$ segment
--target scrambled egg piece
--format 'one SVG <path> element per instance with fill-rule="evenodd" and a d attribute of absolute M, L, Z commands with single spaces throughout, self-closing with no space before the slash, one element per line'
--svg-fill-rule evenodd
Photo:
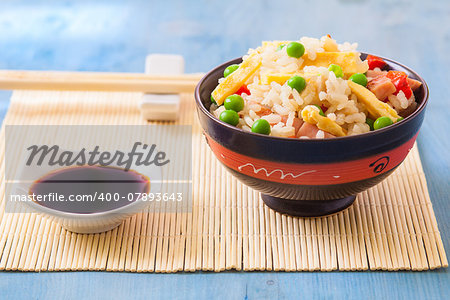
<path fill-rule="evenodd" d="M 297 75 L 303 77 L 308 83 L 308 81 L 311 77 L 321 75 L 317 73 L 307 73 L 299 72 L 297 73 L 290 74 L 282 73 L 270 73 L 262 74 L 261 77 L 261 84 L 268 85 L 272 82 L 276 82 L 282 85 L 289 79 L 293 76 Z"/>
<path fill-rule="evenodd" d="M 328 118 L 320 115 L 318 108 L 312 105 L 308 105 L 302 110 L 301 115 L 304 121 L 311 124 L 316 125 L 319 129 L 339 137 L 347 135 L 345 130 L 339 125 L 335 122 Z"/>
<path fill-rule="evenodd" d="M 365 105 L 368 111 L 370 116 L 375 119 L 384 116 L 389 117 L 395 124 L 400 117 L 394 109 L 387 104 L 381 101 L 369 90 L 365 87 L 350 80 L 347 81 L 347 82 L 353 93 L 357 96 L 359 101 Z"/>
<path fill-rule="evenodd" d="M 236 70 L 228 76 L 216 87 L 212 93 L 212 95 L 218 106 L 222 105 L 226 98 L 236 92 L 260 67 L 262 58 L 258 53 L 252 53 L 246 60 L 242 62 Z"/>
<path fill-rule="evenodd" d="M 330 64 L 335 64 L 340 66 L 346 75 L 357 73 L 364 73 L 369 69 L 367 61 L 361 61 L 359 53 L 355 52 L 321 52 L 315 54 L 317 55 L 315 60 L 311 60 L 305 55 L 301 58 L 305 59 L 301 67 L 308 66 L 326 67 L 328 68 Z"/>

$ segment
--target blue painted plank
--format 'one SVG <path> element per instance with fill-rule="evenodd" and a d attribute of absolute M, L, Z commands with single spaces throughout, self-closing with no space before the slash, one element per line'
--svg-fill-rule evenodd
<path fill-rule="evenodd" d="M 342 272 L 320 273 L 278 273 L 274 272 L 256 273 L 227 272 L 223 273 L 167 274 L 146 274 L 91 272 L 43 273 L 0 273 L 0 289 L 4 298 L 65 299 L 119 299 L 130 298 L 143 299 L 154 298 L 177 299 L 213 299 L 217 298 L 236 299 L 385 299 L 445 299 L 450 293 L 448 282 L 449 278 L 448 273 L 442 270 L 430 272 L 393 272 L 389 273 L 377 272 L 362 272 L 358 273 Z"/>
<path fill-rule="evenodd" d="M 450 249 L 450 203 L 448 193 L 450 189 L 449 120 L 448 110 L 450 89 L 448 71 L 450 67 L 450 2 L 445 0 L 425 1 L 362 0 L 300 1 L 291 0 L 275 1 L 181 1 L 41 1 L 0 1 L 0 69 L 74 70 L 143 72 L 146 53 L 179 53 L 186 57 L 186 72 L 205 72 L 221 62 L 239 56 L 266 39 L 294 39 L 304 35 L 316 37 L 329 33 L 339 41 L 359 41 L 359 49 L 395 59 L 411 67 L 423 75 L 430 87 L 431 99 L 418 143 L 431 197 L 446 250 Z M 0 273 L 0 298 L 104 298 L 184 298 L 193 299 L 226 297 L 232 299 L 314 298 L 359 299 L 399 298 L 420 299 L 446 299 L 450 293 L 450 272 L 446 269 L 428 272 L 302 273 L 245 273 L 241 272 L 180 274 L 136 274 L 93 272 L 55 273 Z M 0 116 L 2 119 L 9 103 L 10 92 L 0 92 Z"/>

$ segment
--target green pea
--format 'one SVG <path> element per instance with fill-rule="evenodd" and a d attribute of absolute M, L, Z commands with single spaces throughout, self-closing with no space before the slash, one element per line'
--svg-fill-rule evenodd
<path fill-rule="evenodd" d="M 212 95 L 211 94 L 210 100 L 211 98 L 211 102 L 217 105 L 217 104 Z"/>
<path fill-rule="evenodd" d="M 370 125 L 369 126 L 371 131 L 375 130 L 374 129 L 374 120 L 370 118 L 366 118 L 366 122 L 365 120 L 366 124 Z"/>
<path fill-rule="evenodd" d="M 306 86 L 306 82 L 304 78 L 296 75 L 287 80 L 287 84 L 292 88 L 297 90 L 300 93 L 304 90 Z"/>
<path fill-rule="evenodd" d="M 401 121 L 405 119 L 403 117 L 399 117 L 396 121 L 396 122 L 400 122 Z"/>
<path fill-rule="evenodd" d="M 322 109 L 319 105 L 314 104 L 314 106 L 315 106 L 319 109 L 319 113 L 320 115 L 325 117 L 325 115 Z"/>
<path fill-rule="evenodd" d="M 264 119 L 257 119 L 253 124 L 251 130 L 252 132 L 257 133 L 269 135 L 271 131 L 271 129 L 270 125 L 268 121 Z"/>
<path fill-rule="evenodd" d="M 239 116 L 236 111 L 230 110 L 225 110 L 219 115 L 219 119 L 224 122 L 229 124 L 235 126 L 239 123 Z"/>
<path fill-rule="evenodd" d="M 342 68 L 338 65 L 334 64 L 330 64 L 329 68 L 328 69 L 328 70 L 333 72 L 337 78 L 342 78 L 344 74 L 343 73 Z"/>
<path fill-rule="evenodd" d="M 244 107 L 244 101 L 242 97 L 239 95 L 235 94 L 227 97 L 224 102 L 224 105 L 227 110 L 232 110 L 236 112 L 237 112 L 241 111 Z"/>
<path fill-rule="evenodd" d="M 296 58 L 298 58 L 302 57 L 305 51 L 303 44 L 296 42 L 290 42 L 286 47 L 286 49 L 288 56 Z"/>
<path fill-rule="evenodd" d="M 388 117 L 382 116 L 384 117 L 380 117 L 375 120 L 373 125 L 374 129 L 375 130 L 376 130 L 389 126 L 393 124 L 393 121 Z"/>
<path fill-rule="evenodd" d="M 224 70 L 223 76 L 224 74 L 224 77 L 227 77 L 228 76 L 239 68 L 239 65 L 237 64 L 233 64 L 229 66 Z"/>
<path fill-rule="evenodd" d="M 280 44 L 277 48 L 276 50 L 278 51 L 282 49 L 287 45 L 285 44 Z"/>
<path fill-rule="evenodd" d="M 368 82 L 367 78 L 364 74 L 360 73 L 354 73 L 349 79 L 352 81 L 365 87 L 366 86 Z"/>

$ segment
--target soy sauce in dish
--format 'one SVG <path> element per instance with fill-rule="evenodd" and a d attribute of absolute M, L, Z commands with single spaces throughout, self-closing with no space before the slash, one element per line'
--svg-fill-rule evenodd
<path fill-rule="evenodd" d="M 126 171 L 120 168 L 107 166 L 79 166 L 64 168 L 47 174 L 33 183 L 29 191 L 29 195 L 34 195 L 33 201 L 45 207 L 64 212 L 86 214 L 109 211 L 117 208 L 125 206 L 135 201 L 140 193 L 148 193 L 150 189 L 150 180 L 145 176 L 133 170 Z M 41 198 L 38 200 L 39 194 Z M 80 200 L 84 197 L 83 201 Z"/>

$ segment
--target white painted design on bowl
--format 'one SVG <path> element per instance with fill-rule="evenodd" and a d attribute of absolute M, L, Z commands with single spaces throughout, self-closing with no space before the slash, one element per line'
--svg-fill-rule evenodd
<path fill-rule="evenodd" d="M 273 174 L 277 172 L 281 173 L 280 174 L 280 178 L 283 179 L 287 177 L 287 176 L 291 176 L 293 178 L 297 178 L 303 175 L 305 175 L 311 173 L 316 172 L 316 170 L 309 170 L 295 175 L 291 173 L 286 173 L 286 174 L 280 169 L 276 169 L 272 171 L 269 172 L 266 168 L 262 168 L 264 167 L 258 169 L 251 163 L 247 163 L 238 167 L 239 171 L 242 171 L 242 169 L 248 166 L 252 167 L 254 174 L 258 174 L 259 172 L 264 171 L 266 177 L 270 177 Z"/>

